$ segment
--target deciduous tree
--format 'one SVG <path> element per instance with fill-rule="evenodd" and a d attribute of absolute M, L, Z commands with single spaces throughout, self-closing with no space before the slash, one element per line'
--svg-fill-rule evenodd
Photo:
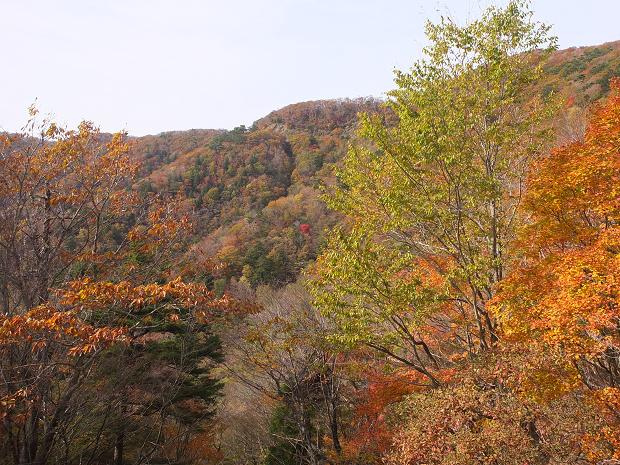
<path fill-rule="evenodd" d="M 607 102 L 593 111 L 584 138 L 553 150 L 550 155 L 537 162 L 529 180 L 525 206 L 531 222 L 523 229 L 519 243 L 523 256 L 521 267 L 503 282 L 495 303 L 495 312 L 507 341 L 530 353 L 544 354 L 547 364 L 522 374 L 522 389 L 533 397 L 545 400 L 588 387 L 594 405 L 598 406 L 603 424 L 593 447 L 594 456 L 619 458 L 620 418 L 617 402 L 610 400 L 620 395 L 620 287 L 620 189 L 620 82 L 615 81 Z M 547 376 L 552 370 L 564 376 Z"/>
<path fill-rule="evenodd" d="M 349 347 L 365 345 L 423 374 L 433 387 L 442 383 L 437 372 L 451 364 L 451 357 L 462 352 L 473 354 L 485 350 L 497 340 L 496 323 L 486 307 L 494 292 L 494 285 L 504 277 L 511 254 L 507 244 L 513 238 L 528 167 L 542 152 L 549 134 L 544 123 L 553 105 L 530 96 L 527 88 L 541 76 L 541 61 L 555 45 L 547 26 L 534 22 L 524 2 L 511 0 L 505 8 L 490 8 L 481 19 L 461 27 L 446 17 L 438 24 L 427 24 L 426 32 L 431 44 L 425 49 L 426 58 L 414 64 L 410 72 L 396 72 L 397 89 L 389 93 L 387 104 L 396 117 L 396 124 L 388 124 L 379 116 L 361 116 L 361 142 L 352 146 L 339 173 L 340 186 L 326 199 L 329 205 L 349 218 L 345 227 L 332 235 L 323 254 L 318 258 L 315 292 L 317 305 L 335 322 L 334 340 Z"/>

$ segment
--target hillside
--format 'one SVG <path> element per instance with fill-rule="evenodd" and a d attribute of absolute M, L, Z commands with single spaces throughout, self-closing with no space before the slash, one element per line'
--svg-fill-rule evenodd
<path fill-rule="evenodd" d="M 620 76 L 620 41 L 614 41 L 597 46 L 573 48 L 557 51 L 550 59 L 545 69 L 546 73 L 546 78 L 542 86 L 542 91 L 545 95 L 552 91 L 561 92 L 565 95 L 573 97 L 578 105 L 585 106 L 606 96 L 609 91 L 609 80 L 614 77 Z"/>
<path fill-rule="evenodd" d="M 195 213 L 197 224 L 195 253 L 220 265 L 215 275 L 207 274 L 206 279 L 221 289 L 231 278 L 247 280 L 252 286 L 262 284 L 281 285 L 294 281 L 299 272 L 315 258 L 325 230 L 337 223 L 336 214 L 327 211 L 319 198 L 321 185 L 333 182 L 333 169 L 346 152 L 349 141 L 354 135 L 358 112 L 383 112 L 380 99 L 365 98 L 303 102 L 289 105 L 258 120 L 249 128 L 240 126 L 232 130 L 197 130 L 170 132 L 138 138 L 134 153 L 143 160 L 143 179 L 139 188 L 144 191 L 180 192 L 188 199 L 186 203 Z M 565 49 L 554 53 L 545 68 L 546 78 L 531 92 L 544 98 L 552 93 L 561 93 L 570 103 L 558 123 L 562 127 L 560 133 L 580 131 L 585 107 L 607 95 L 611 77 L 620 76 L 620 41 L 597 46 Z"/>

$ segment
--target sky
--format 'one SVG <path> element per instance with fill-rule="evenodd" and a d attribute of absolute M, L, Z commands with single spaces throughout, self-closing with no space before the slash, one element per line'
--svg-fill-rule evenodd
<path fill-rule="evenodd" d="M 393 69 L 408 69 L 425 45 L 424 22 L 448 14 L 461 23 L 476 17 L 490 4 L 504 5 L 505 0 L 293 0 L 0 0 L 0 130 L 17 131 L 25 124 L 28 107 L 34 102 L 42 114 L 48 114 L 61 124 L 72 126 L 85 119 L 95 122 L 105 131 L 127 130 L 132 135 L 155 134 L 164 131 L 197 128 L 232 128 L 241 124 L 247 125 L 274 110 L 295 102 L 320 99 L 382 95 L 393 87 Z M 532 0 L 537 19 L 554 25 L 553 33 L 558 36 L 561 48 L 619 40 L 620 0 Z"/>

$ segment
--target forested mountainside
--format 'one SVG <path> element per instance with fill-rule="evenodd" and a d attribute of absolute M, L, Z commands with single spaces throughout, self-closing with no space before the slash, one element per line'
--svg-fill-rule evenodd
<path fill-rule="evenodd" d="M 209 131 L 197 130 L 167 133 L 138 139 L 135 150 L 138 158 L 143 161 L 143 178 L 138 186 L 142 192 L 157 191 L 179 193 L 188 200 L 184 201 L 196 216 L 196 234 L 199 239 L 193 252 L 220 264 L 215 279 L 220 289 L 229 278 L 246 279 L 252 286 L 267 284 L 279 286 L 295 280 L 300 271 L 315 257 L 325 231 L 331 229 L 338 217 L 329 212 L 320 198 L 320 186 L 334 182 L 333 168 L 342 159 L 354 134 L 358 112 L 385 112 L 377 99 L 365 99 L 307 102 L 288 106 L 257 121 L 249 128 L 241 126 L 229 131 Z"/>
<path fill-rule="evenodd" d="M 338 222 L 338 214 L 327 209 L 320 199 L 321 186 L 334 184 L 334 169 L 342 159 L 355 132 L 358 112 L 380 113 L 386 118 L 391 117 L 379 99 L 361 98 L 304 102 L 290 105 L 261 118 L 248 128 L 240 126 L 232 130 L 195 130 L 170 132 L 136 139 L 135 153 L 142 163 L 140 191 L 178 192 L 187 198 L 187 206 L 194 210 L 197 220 L 196 236 L 198 243 L 194 252 L 221 265 L 213 278 L 220 291 L 231 278 L 247 280 L 253 287 L 262 284 L 280 286 L 296 279 L 300 271 L 314 259 L 323 240 L 323 233 Z M 531 95 L 546 98 L 553 93 L 560 94 L 567 99 L 567 109 L 559 117 L 559 138 L 583 130 L 585 108 L 608 95 L 610 78 L 620 75 L 620 41 L 597 46 L 573 48 L 554 52 L 548 60 L 543 79 L 532 87 Z"/>

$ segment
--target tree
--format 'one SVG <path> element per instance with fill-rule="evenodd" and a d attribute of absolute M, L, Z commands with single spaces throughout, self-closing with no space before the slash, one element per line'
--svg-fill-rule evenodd
<path fill-rule="evenodd" d="M 312 306 L 309 297 L 301 284 L 295 283 L 276 291 L 263 287 L 258 290 L 258 301 L 263 306 L 263 310 L 248 317 L 236 327 L 234 337 L 226 342 L 230 351 L 228 365 L 234 378 L 270 399 L 274 405 L 269 429 L 272 441 L 266 452 L 265 463 L 278 463 L 282 460 L 297 464 L 322 464 L 329 455 L 338 455 L 341 451 L 341 420 L 344 401 L 342 395 L 344 382 L 340 373 L 342 361 L 338 354 L 331 351 L 324 345 L 322 338 L 325 322 Z"/>
<path fill-rule="evenodd" d="M 23 134 L 2 136 L 0 148 L 0 273 L 0 416 L 2 420 L 0 450 L 9 463 L 42 465 L 48 463 L 95 463 L 108 455 L 122 465 L 126 433 L 115 426 L 136 413 L 129 408 L 131 396 L 144 391 L 162 400 L 157 409 L 160 428 L 184 421 L 180 402 L 201 399 L 208 404 L 213 401 L 213 381 L 205 377 L 208 342 L 186 354 L 171 346 L 170 351 L 184 357 L 184 364 L 172 361 L 176 356 L 161 351 L 168 343 L 199 340 L 212 316 L 235 305 L 226 297 L 218 299 L 204 285 L 186 283 L 172 274 L 172 259 L 185 245 L 190 221 L 171 199 L 149 197 L 142 200 L 131 189 L 137 168 L 130 158 L 128 142 L 123 134 L 103 135 L 91 123 L 82 123 L 76 131 L 66 130 L 46 120 L 39 126 L 34 112 Z M 166 367 L 175 377 L 155 385 L 149 377 L 137 385 L 111 385 L 109 381 L 122 379 L 140 364 L 140 357 L 129 358 L 127 352 L 149 353 L 155 369 Z M 161 438 L 147 442 L 161 448 Z M 169 337 L 176 330 L 182 337 Z"/>
<path fill-rule="evenodd" d="M 526 174 L 530 163 L 541 154 L 550 132 L 544 124 L 554 105 L 530 96 L 527 90 L 541 76 L 543 60 L 556 43 L 548 34 L 549 27 L 532 21 L 526 2 L 512 1 L 504 8 L 489 8 L 482 18 L 462 27 L 444 17 L 439 24 L 427 24 L 426 33 L 431 43 L 425 50 L 426 58 L 416 63 L 409 73 L 396 72 L 397 89 L 389 93 L 387 105 L 395 117 L 394 123 L 379 116 L 362 115 L 359 143 L 352 146 L 338 175 L 340 184 L 326 199 L 330 207 L 346 215 L 347 227 L 333 233 L 324 252 L 318 259 L 314 291 L 318 307 L 335 322 L 334 341 L 350 347 L 365 345 L 423 374 L 432 386 L 441 384 L 440 370 L 451 364 L 450 357 L 457 352 L 473 354 L 487 349 L 497 341 L 496 324 L 486 306 L 494 294 L 494 285 L 504 277 L 511 255 L 506 246 L 513 237 Z"/>
<path fill-rule="evenodd" d="M 521 388 L 538 400 L 548 400 L 587 388 L 586 395 L 598 406 L 601 422 L 598 433 L 590 435 L 593 458 L 620 458 L 620 411 L 617 399 L 620 394 L 620 260 L 620 191 L 620 82 L 615 80 L 607 102 L 593 111 L 583 140 L 575 141 L 554 150 L 535 165 L 529 180 L 525 205 L 530 221 L 521 232 L 519 244 L 523 254 L 521 265 L 502 283 L 494 304 L 494 310 L 506 340 L 522 351 L 547 361 L 543 367 L 533 367 L 522 375 Z M 548 376 L 559 372 L 563 376 Z"/>

